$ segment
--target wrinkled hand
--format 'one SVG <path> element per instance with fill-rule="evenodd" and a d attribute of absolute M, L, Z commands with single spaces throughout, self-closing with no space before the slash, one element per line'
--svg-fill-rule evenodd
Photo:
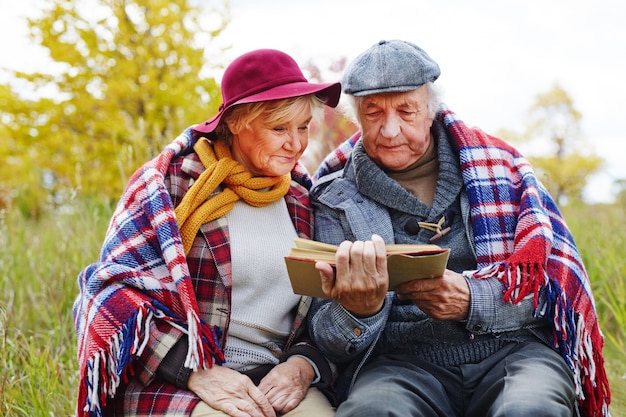
<path fill-rule="evenodd" d="M 469 312 L 470 304 L 470 296 L 469 287 L 465 279 L 462 275 L 447 269 L 443 276 L 429 279 L 419 279 L 407 282 L 402 284 L 395 289 L 396 293 L 401 300 L 410 300 L 421 309 L 424 313 L 437 320 L 449 320 L 456 321 L 465 320 Z"/>
<path fill-rule="evenodd" d="M 238 372 L 223 366 L 214 365 L 212 368 L 199 370 L 192 372 L 188 382 L 188 388 L 195 393 L 206 403 L 215 410 L 219 410 L 233 417 L 276 417 L 274 409 L 262 391 L 246 376 Z"/>
<path fill-rule="evenodd" d="M 382 308 L 388 287 L 387 257 L 384 240 L 379 235 L 372 235 L 371 241 L 342 242 L 336 253 L 336 272 L 329 264 L 322 262 L 316 262 L 316 268 L 321 272 L 322 282 L 322 288 L 325 294 L 338 302 L 351 313 L 357 316 L 364 317 L 374 315 Z"/>
<path fill-rule="evenodd" d="M 272 369 L 261 381 L 258 387 L 265 396 L 277 413 L 285 414 L 297 407 L 305 396 L 309 387 L 315 376 L 315 371 L 309 362 L 301 357 L 290 357 L 287 361 L 279 364 Z"/>

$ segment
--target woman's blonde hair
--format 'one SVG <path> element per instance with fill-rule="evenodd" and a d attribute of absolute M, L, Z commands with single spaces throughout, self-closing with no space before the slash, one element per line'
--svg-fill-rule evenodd
<path fill-rule="evenodd" d="M 302 111 L 307 105 L 311 110 L 313 120 L 319 120 L 323 111 L 324 101 L 314 94 L 283 99 L 241 104 L 235 106 L 224 116 L 215 130 L 218 140 L 222 140 L 230 146 L 232 142 L 232 133 L 229 127 L 230 124 L 238 131 L 245 127 L 249 127 L 252 122 L 259 117 L 264 117 L 265 121 L 270 124 L 279 124 L 288 120 L 294 112 Z"/>

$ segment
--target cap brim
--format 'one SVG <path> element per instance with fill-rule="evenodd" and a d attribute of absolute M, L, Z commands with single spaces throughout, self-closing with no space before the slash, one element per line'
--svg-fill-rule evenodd
<path fill-rule="evenodd" d="M 294 82 L 296 83 L 284 84 L 238 100 L 224 108 L 215 116 L 198 125 L 194 126 L 193 130 L 200 133 L 210 133 L 214 131 L 220 122 L 222 117 L 226 111 L 236 105 L 241 104 L 290 98 L 311 94 L 315 94 L 324 99 L 326 105 L 330 107 L 336 107 L 339 101 L 341 92 L 341 83 L 322 83 Z"/>
<path fill-rule="evenodd" d="M 396 93 L 412 91 L 417 89 L 424 85 L 397 86 L 375 89 L 366 90 L 358 91 L 343 91 L 347 94 L 351 94 L 351 95 L 360 97 L 365 96 L 376 94 L 389 93 Z"/>

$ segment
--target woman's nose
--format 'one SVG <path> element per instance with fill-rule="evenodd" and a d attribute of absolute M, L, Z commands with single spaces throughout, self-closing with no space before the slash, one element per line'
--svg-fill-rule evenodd
<path fill-rule="evenodd" d="M 304 145 L 304 142 L 306 142 L 306 134 L 303 140 L 303 134 L 297 129 L 288 131 L 288 139 L 285 144 L 288 149 L 296 152 L 300 151 Z"/>

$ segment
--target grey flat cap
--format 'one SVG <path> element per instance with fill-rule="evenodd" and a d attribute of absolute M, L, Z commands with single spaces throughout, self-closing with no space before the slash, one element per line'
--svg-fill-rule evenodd
<path fill-rule="evenodd" d="M 440 76 L 440 69 L 437 63 L 423 50 L 412 43 L 400 40 L 381 40 L 357 57 L 348 67 L 345 71 L 342 79 L 343 91 L 348 94 L 359 96 L 388 92 L 402 92 L 414 90 L 426 83 L 435 81 Z"/>

